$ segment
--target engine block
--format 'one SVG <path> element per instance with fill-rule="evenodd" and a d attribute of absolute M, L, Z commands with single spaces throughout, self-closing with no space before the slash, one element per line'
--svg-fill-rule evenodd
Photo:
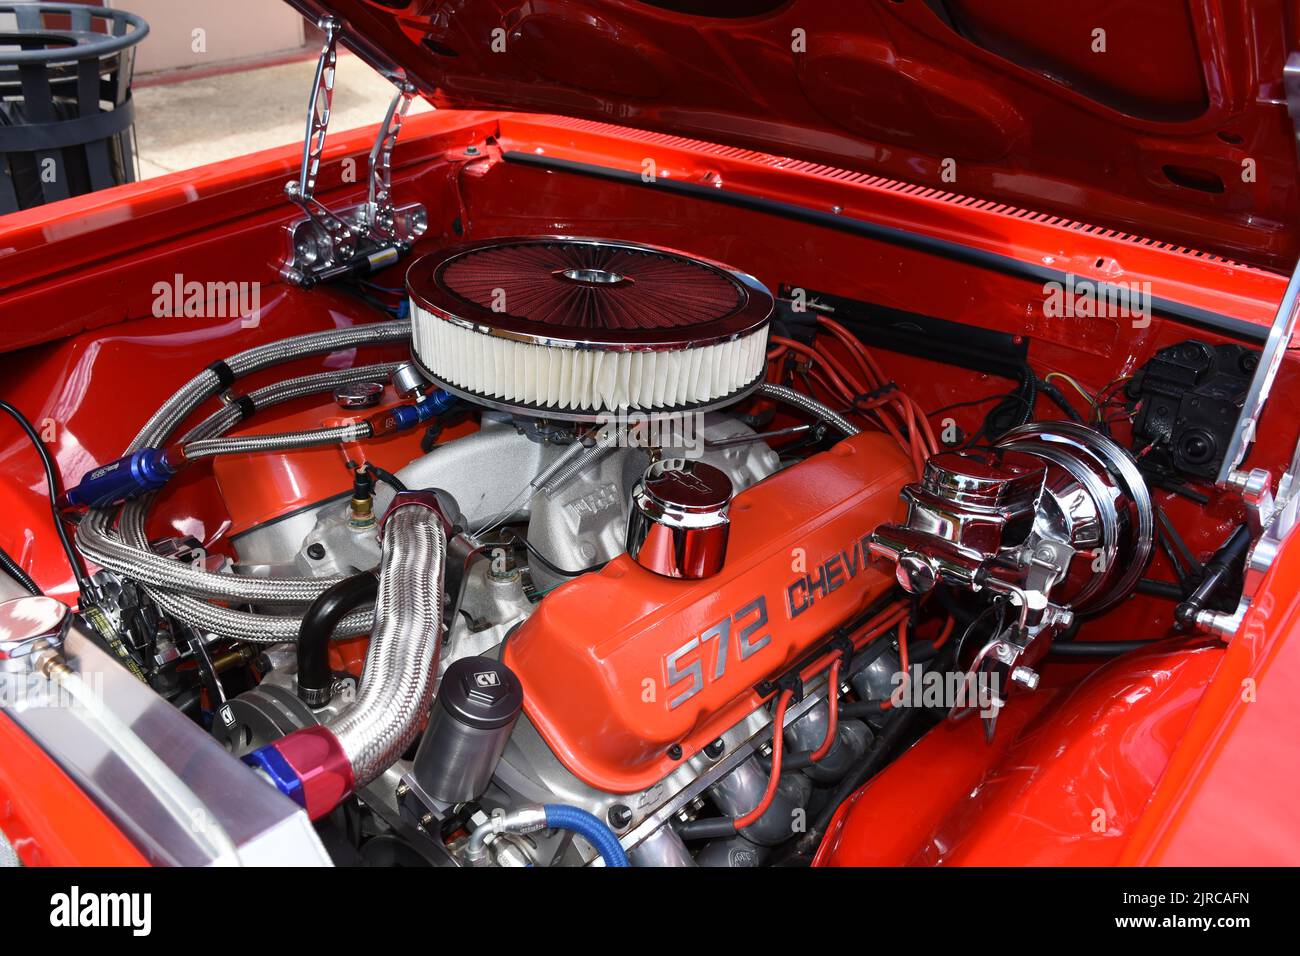
<path fill-rule="evenodd" d="M 726 565 L 719 575 L 695 582 L 656 576 L 622 555 L 599 573 L 586 575 L 552 592 L 531 617 L 507 640 L 503 658 L 524 684 L 526 715 L 565 766 L 588 785 L 612 793 L 632 793 L 654 784 L 752 712 L 762 701 L 755 685 L 786 670 L 822 638 L 892 587 L 892 578 L 868 564 L 868 537 L 874 528 L 900 515 L 899 489 L 912 477 L 909 463 L 887 437 L 872 433 L 846 440 L 831 450 L 775 475 L 735 497 L 731 511 L 731 537 Z"/>

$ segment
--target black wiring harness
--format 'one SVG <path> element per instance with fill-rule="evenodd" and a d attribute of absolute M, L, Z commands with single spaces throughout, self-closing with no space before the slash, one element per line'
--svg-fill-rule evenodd
<path fill-rule="evenodd" d="M 93 586 L 79 554 L 70 540 L 57 502 L 60 492 L 59 478 L 51 455 L 31 422 L 17 409 L 6 401 L 0 399 L 0 409 L 18 423 L 36 450 L 44 470 L 49 506 L 57 535 L 83 599 L 91 599 L 94 594 Z M 0 566 L 34 596 L 43 593 L 35 582 L 8 553 L 0 548 Z"/>

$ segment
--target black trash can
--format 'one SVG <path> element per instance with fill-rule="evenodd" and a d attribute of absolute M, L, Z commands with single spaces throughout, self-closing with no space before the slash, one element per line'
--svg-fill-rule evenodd
<path fill-rule="evenodd" d="M 136 167 L 131 86 L 136 45 L 148 34 L 148 25 L 143 18 L 125 11 L 67 3 L 0 3 L 0 215 L 136 180 Z"/>

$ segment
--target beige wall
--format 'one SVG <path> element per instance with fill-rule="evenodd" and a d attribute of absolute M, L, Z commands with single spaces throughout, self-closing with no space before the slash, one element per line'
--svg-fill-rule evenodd
<path fill-rule="evenodd" d="M 150 33 L 138 48 L 135 73 L 140 74 L 182 67 L 216 66 L 226 62 L 300 48 L 303 44 L 303 18 L 283 0 L 111 0 L 109 6 L 139 14 L 150 23 Z M 194 30 L 203 30 L 204 52 L 194 51 Z"/>

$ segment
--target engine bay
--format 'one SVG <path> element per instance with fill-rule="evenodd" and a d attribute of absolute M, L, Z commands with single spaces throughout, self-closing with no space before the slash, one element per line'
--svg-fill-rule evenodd
<path fill-rule="evenodd" d="M 452 149 L 417 180 L 432 223 L 408 260 L 344 282 L 275 287 L 257 318 L 208 330 L 148 318 L 127 332 L 93 329 L 37 349 L 26 382 L 86 407 L 120 396 L 111 427 L 87 435 L 62 502 L 90 577 L 46 593 L 77 594 L 74 629 L 186 723 L 242 762 L 240 773 L 305 810 L 329 860 L 339 864 L 470 866 L 756 866 L 824 862 L 827 833 L 846 831 L 845 809 L 931 747 L 958 747 L 992 776 L 1027 726 L 1075 719 L 1072 702 L 1110 675 L 1179 671 L 1204 684 L 1230 622 L 1240 620 L 1252 516 L 1240 493 L 1217 485 L 1261 350 L 1172 316 L 1089 316 L 1105 337 L 1027 311 L 1042 289 L 1020 278 L 805 224 L 771 226 L 760 213 L 572 177 L 508 158 L 492 139 Z M 1293 435 L 1278 427 L 1256 434 L 1249 464 L 1281 472 Z"/>

